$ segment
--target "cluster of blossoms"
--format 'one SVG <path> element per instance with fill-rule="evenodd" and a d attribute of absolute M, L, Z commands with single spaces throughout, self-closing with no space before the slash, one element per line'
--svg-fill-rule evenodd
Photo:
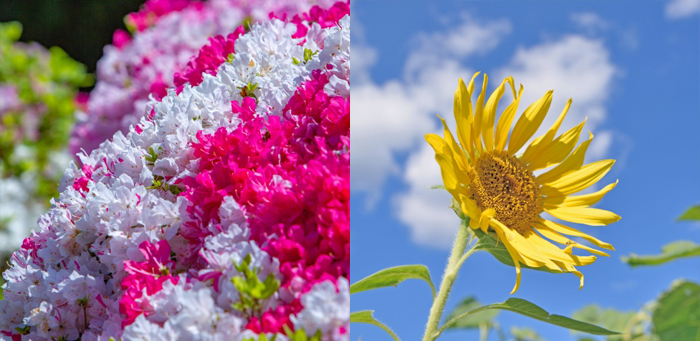
<path fill-rule="evenodd" d="M 57 193 L 57 185 L 62 174 L 59 170 L 65 169 L 70 160 L 66 147 L 74 119 L 75 100 L 79 86 L 90 85 L 91 80 L 84 66 L 70 58 L 64 51 L 56 46 L 48 50 L 37 43 L 26 44 L 17 41 L 22 33 L 22 26 L 16 22 L 0 24 L 0 252 L 4 256 L 19 248 L 24 237 L 30 233 L 27 227 L 35 225 L 40 215 L 48 206 L 49 198 Z M 84 102 L 86 96 L 77 96 Z"/>
<path fill-rule="evenodd" d="M 83 150 L 89 153 L 117 131 L 124 133 L 151 109 L 147 107 L 150 94 L 159 99 L 167 95 L 166 89 L 174 85 L 173 77 L 211 37 L 230 34 L 238 27 L 260 21 L 268 20 L 270 12 L 293 16 L 309 10 L 315 3 L 324 8 L 329 8 L 335 0 L 269 0 L 261 1 L 239 0 L 209 0 L 205 2 L 192 0 L 148 0 L 140 11 L 128 15 L 125 20 L 132 35 L 122 30 L 115 31 L 112 44 L 105 47 L 103 56 L 97 66 L 97 83 L 85 110 L 76 112 L 78 121 L 70 141 L 70 151 L 75 154 Z"/>
<path fill-rule="evenodd" d="M 21 249 L 13 254 L 10 269 L 5 272 L 4 300 L 0 301 L 0 340 L 85 340 L 134 339 L 161 340 L 349 340 L 349 168 L 350 20 L 348 3 L 340 2 L 328 7 L 314 7 L 304 14 L 271 13 L 268 20 L 246 23 L 210 40 L 176 76 L 162 98 L 156 92 L 143 107 L 148 110 L 124 135 L 120 130 L 89 154 L 79 153 L 82 165 L 71 164 L 60 181 L 60 196 L 39 222 L 40 229 L 24 240 Z M 127 19 L 145 27 L 158 18 L 158 26 L 170 16 L 136 15 Z M 93 92 L 90 104 L 100 102 Z"/>

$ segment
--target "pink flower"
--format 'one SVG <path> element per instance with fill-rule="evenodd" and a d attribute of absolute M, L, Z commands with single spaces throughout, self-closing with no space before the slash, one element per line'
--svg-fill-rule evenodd
<path fill-rule="evenodd" d="M 131 36 L 125 31 L 121 29 L 118 29 L 114 32 L 113 37 L 113 45 L 119 49 L 121 49 L 126 45 L 131 42 Z"/>
<path fill-rule="evenodd" d="M 148 310 L 150 306 L 147 299 L 143 298 L 143 289 L 146 289 L 146 294 L 153 295 L 162 289 L 163 283 L 169 280 L 174 284 L 178 283 L 179 278 L 171 274 L 172 267 L 174 263 L 170 258 L 171 247 L 167 240 L 161 240 L 157 243 L 153 244 L 148 241 L 143 242 L 138 246 L 146 261 L 138 262 L 128 260 L 124 262 L 124 269 L 129 274 L 124 278 L 120 284 L 121 288 L 125 291 L 120 301 L 120 312 L 128 317 L 122 323 L 122 327 L 131 324 L 142 313 L 148 314 Z"/>

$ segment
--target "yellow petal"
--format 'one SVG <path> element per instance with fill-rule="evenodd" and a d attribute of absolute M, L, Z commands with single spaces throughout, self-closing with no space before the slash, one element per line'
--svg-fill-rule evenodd
<path fill-rule="evenodd" d="M 511 125 L 517 111 L 520 100 L 524 89 L 521 84 L 517 97 L 514 91 L 514 100 L 504 111 L 499 119 L 496 130 L 496 141 L 495 149 L 500 151 L 505 150 Z"/>
<path fill-rule="evenodd" d="M 587 188 L 597 182 L 608 172 L 615 162 L 615 160 L 601 160 L 584 166 L 578 170 L 566 174 L 555 180 L 548 182 L 540 182 L 542 185 L 541 190 L 541 194 L 545 196 L 559 196 L 573 194 Z"/>
<path fill-rule="evenodd" d="M 458 167 L 457 177 L 460 182 L 465 185 L 470 183 L 467 176 L 467 172 L 470 168 L 463 151 L 457 143 L 453 137 L 445 121 L 442 117 L 438 116 L 443 124 L 444 130 L 444 139 L 452 151 L 453 157 Z"/>
<path fill-rule="evenodd" d="M 552 230 L 545 227 L 540 224 L 536 224 L 535 229 L 543 236 L 560 244 L 567 245 L 564 252 L 571 255 L 571 248 L 575 247 L 587 250 L 592 253 L 603 256 L 609 256 L 608 254 L 599 250 L 595 249 L 589 247 L 575 242 L 563 236 L 557 232 Z"/>
<path fill-rule="evenodd" d="M 505 235 L 503 228 L 508 229 L 500 223 L 500 226 L 494 229 L 496 232 L 499 238 L 503 243 L 512 259 L 516 270 L 516 281 L 513 289 L 510 294 L 514 294 L 519 288 L 521 280 L 521 268 L 519 260 L 518 253 L 513 247 L 508 239 Z"/>
<path fill-rule="evenodd" d="M 459 192 L 459 187 L 460 187 L 458 178 L 456 174 L 457 166 L 453 158 L 452 151 L 445 140 L 444 140 L 439 136 L 435 134 L 427 134 L 425 137 L 426 141 L 432 146 L 436 154 L 435 156 L 436 160 L 440 166 L 444 185 L 449 192 L 456 198 L 458 198 Z"/>
<path fill-rule="evenodd" d="M 553 261 L 573 263 L 581 263 L 578 259 L 574 258 L 579 256 L 566 254 L 563 250 L 557 247 L 533 231 L 530 231 L 520 237 L 528 242 L 531 247 L 539 251 L 541 257 L 548 265 L 546 266 L 552 270 L 561 270 L 559 265 Z"/>
<path fill-rule="evenodd" d="M 620 216 L 612 212 L 605 210 L 593 208 L 579 207 L 557 207 L 559 208 L 545 209 L 546 212 L 557 218 L 574 223 L 585 224 L 595 226 L 602 226 L 610 224 L 620 220 Z"/>
<path fill-rule="evenodd" d="M 537 222 L 547 228 L 560 233 L 572 236 L 579 237 L 588 241 L 597 246 L 602 248 L 611 250 L 615 250 L 611 244 L 604 242 L 580 231 L 570 227 L 548 220 L 540 218 Z"/>
<path fill-rule="evenodd" d="M 581 132 L 585 123 L 585 121 L 572 128 L 545 146 L 536 154 L 530 156 L 529 164 L 529 169 L 533 171 L 539 169 L 546 168 L 563 161 L 571 152 L 574 148 L 579 138 Z M 523 159 L 525 160 L 525 155 L 523 155 Z"/>
<path fill-rule="evenodd" d="M 504 225 L 496 219 L 492 219 L 491 223 L 493 227 L 495 225 L 502 229 L 509 242 L 521 257 L 521 261 L 529 266 L 534 267 L 545 266 L 553 270 L 559 270 L 559 267 L 551 261 L 551 259 L 540 252 L 540 248 L 534 245 L 526 238 L 516 231 L 512 230 Z"/>
<path fill-rule="evenodd" d="M 602 256 L 610 257 L 610 255 L 602 251 L 589 247 L 585 245 L 574 242 L 573 242 L 567 246 L 564 250 L 565 253 L 571 254 L 574 247 L 583 249 L 595 254 Z"/>
<path fill-rule="evenodd" d="M 537 182 L 541 184 L 547 183 L 555 180 L 570 172 L 578 170 L 582 167 L 587 149 L 591 142 L 593 137 L 593 135 L 589 133 L 589 140 L 585 141 L 570 155 L 561 163 L 552 169 L 542 174 L 537 177 Z"/>
<path fill-rule="evenodd" d="M 475 149 L 481 154 L 483 154 L 483 145 L 481 141 L 481 131 L 483 118 L 485 97 L 487 89 L 488 77 L 485 73 L 483 79 L 482 89 L 477 101 L 475 109 L 474 120 L 472 127 L 472 140 L 476 148 Z"/>
<path fill-rule="evenodd" d="M 472 229 L 477 229 L 481 227 L 479 223 L 481 216 L 481 212 L 475 202 L 464 195 L 460 193 L 459 199 L 462 212 L 470 218 L 469 224 Z"/>
<path fill-rule="evenodd" d="M 457 136 L 463 148 L 473 157 L 473 149 L 471 143 L 471 133 L 472 113 L 471 94 L 461 77 L 458 84 L 454 97 L 454 108 L 453 106 L 454 115 L 457 125 Z M 473 78 L 469 85 L 473 87 Z M 477 72 L 474 77 L 479 74 Z"/>
<path fill-rule="evenodd" d="M 545 207 L 551 208 L 558 207 L 587 207 L 596 203 L 600 200 L 617 185 L 618 181 L 613 182 L 597 192 L 583 195 L 551 197 L 544 197 L 543 203 Z"/>
<path fill-rule="evenodd" d="M 570 254 L 565 252 L 540 236 L 533 231 L 525 237 L 529 240 L 531 240 L 533 245 L 538 248 L 539 251 L 559 266 L 562 264 L 587 265 L 592 263 L 596 260 L 596 256 L 579 256 Z"/>
<path fill-rule="evenodd" d="M 494 144 L 494 132 L 495 118 L 498 104 L 505 90 L 505 83 L 509 80 L 506 77 L 500 85 L 491 95 L 488 100 L 484 109 L 484 114 L 482 124 L 482 134 L 484 145 L 486 150 L 493 150 Z"/>
<path fill-rule="evenodd" d="M 547 133 L 548 136 L 549 134 L 549 140 L 553 139 L 560 126 L 569 110 L 572 103 L 572 99 L 569 99 L 557 120 L 552 126 Z"/>
<path fill-rule="evenodd" d="M 494 216 L 495 218 L 496 213 L 494 209 L 489 208 L 489 209 L 484 210 L 481 214 L 480 219 L 480 225 L 481 229 L 484 233 L 488 233 L 488 229 L 490 222 L 491 221 Z"/>
<path fill-rule="evenodd" d="M 567 271 L 572 273 L 578 277 L 579 277 L 580 282 L 580 286 L 579 290 L 581 290 L 583 288 L 584 282 L 584 277 L 582 273 L 576 270 L 576 268 L 572 265 L 567 263 L 563 263 L 562 265 Z"/>
<path fill-rule="evenodd" d="M 569 99 L 564 109 L 558 118 L 555 122 L 545 134 L 541 136 L 536 139 L 531 143 L 523 154 L 522 159 L 529 163 L 534 160 L 537 156 L 543 153 L 545 149 L 549 147 L 554 139 L 556 133 L 567 113 L 570 107 L 572 99 Z"/>
<path fill-rule="evenodd" d="M 508 150 L 509 154 L 515 154 L 532 136 L 538 129 L 544 119 L 551 104 L 552 96 L 553 91 L 550 90 L 541 98 L 529 106 L 520 117 L 515 126 L 511 135 Z"/>
<path fill-rule="evenodd" d="M 480 73 L 481 72 L 476 72 L 472 77 L 469 84 L 467 88 L 468 88 L 468 93 L 469 91 L 470 97 L 474 92 L 474 82 L 477 77 Z M 473 114 L 473 111 L 472 112 Z"/>

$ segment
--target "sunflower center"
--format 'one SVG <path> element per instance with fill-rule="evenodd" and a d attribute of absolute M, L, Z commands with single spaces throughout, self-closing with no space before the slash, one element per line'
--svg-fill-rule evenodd
<path fill-rule="evenodd" d="M 471 188 L 473 197 L 480 209 L 494 209 L 498 221 L 522 234 L 531 229 L 542 211 L 542 206 L 539 188 L 530 170 L 516 158 L 503 151 L 488 151 L 476 160 Z"/>

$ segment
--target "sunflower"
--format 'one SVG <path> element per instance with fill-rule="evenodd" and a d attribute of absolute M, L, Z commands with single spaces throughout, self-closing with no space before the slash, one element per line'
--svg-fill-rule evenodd
<path fill-rule="evenodd" d="M 573 248 L 580 248 L 597 255 L 610 256 L 605 252 L 573 241 L 565 235 L 579 237 L 600 248 L 614 250 L 613 246 L 568 226 L 541 217 L 544 211 L 555 218 L 573 223 L 601 226 L 618 221 L 620 217 L 612 212 L 590 207 L 616 186 L 617 180 L 594 193 L 574 195 L 599 181 L 612 167 L 614 160 L 603 160 L 583 165 L 584 157 L 594 135 L 576 147 L 585 121 L 558 136 L 557 132 L 571 105 L 571 98 L 556 121 L 545 134 L 534 139 L 521 155 L 515 155 L 537 131 L 546 116 L 551 103 L 553 91 L 549 91 L 521 114 L 509 135 L 523 91 L 522 84 L 517 94 L 512 76 L 506 78 L 486 101 L 485 97 L 488 78 L 484 73 L 482 90 L 474 105 L 471 100 L 476 72 L 467 87 L 461 78 L 454 97 L 454 114 L 457 125 L 457 141 L 453 136 L 442 118 L 444 137 L 434 134 L 426 134 L 426 139 L 435 151 L 445 187 L 459 204 L 462 213 L 470 219 L 469 226 L 487 233 L 491 228 L 506 248 L 516 268 L 516 282 L 511 294 L 519 289 L 522 264 L 535 268 L 543 267 L 556 272 L 569 272 L 577 275 L 583 288 L 583 275 L 575 267 L 591 264 L 597 259 L 594 255 L 578 256 L 572 253 Z M 503 112 L 496 124 L 497 106 L 506 88 L 506 82 L 511 86 L 514 100 Z M 563 245 L 562 249 L 548 240 Z"/>

